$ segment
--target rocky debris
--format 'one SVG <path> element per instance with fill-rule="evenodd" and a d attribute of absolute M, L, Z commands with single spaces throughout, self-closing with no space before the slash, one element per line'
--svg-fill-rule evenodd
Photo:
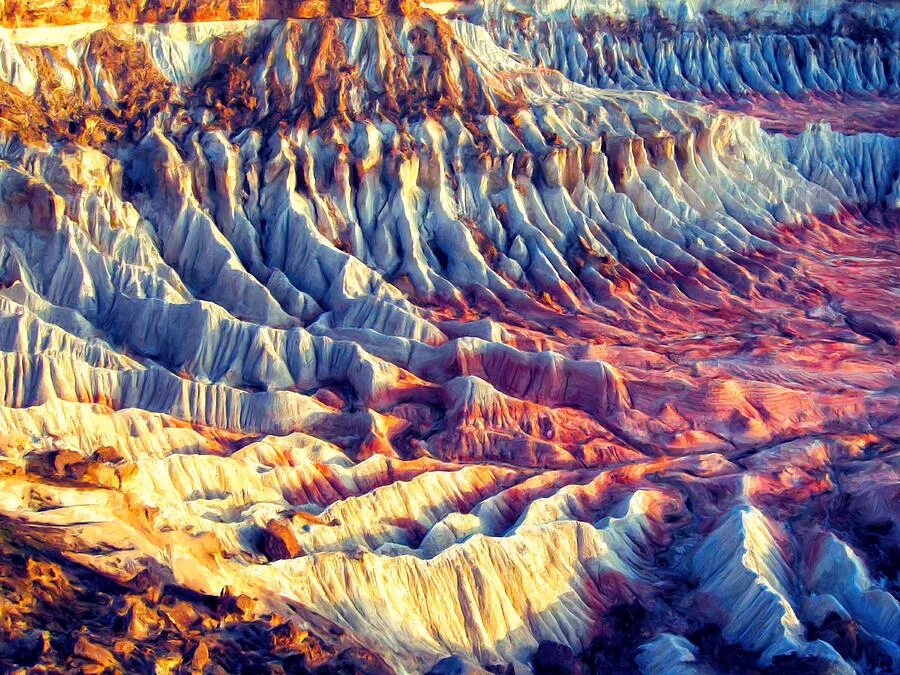
<path fill-rule="evenodd" d="M 851 135 L 824 124 L 796 133 L 826 93 L 855 111 L 868 91 L 873 116 L 897 80 L 890 24 L 845 26 L 857 2 L 797 22 L 781 10 L 748 20 L 729 2 L 715 16 L 674 0 L 649 19 L 640 0 L 608 5 L 622 20 L 594 23 L 598 3 L 515 3 L 521 11 L 496 16 L 494 2 L 451 22 L 411 2 L 121 3 L 88 7 L 75 0 L 59 20 L 99 18 L 101 24 L 0 30 L 0 512 L 12 538 L 2 537 L 2 668 L 102 669 L 111 657 L 122 671 L 299 672 L 475 671 L 636 672 L 664 667 L 746 673 L 896 670 L 898 377 L 895 333 L 897 141 L 889 128 Z M 760 106 L 766 86 L 794 118 L 785 135 L 769 134 L 755 117 L 720 107 Z M 49 4 L 13 4 L 25 22 L 45 21 Z M 493 37 L 511 33 L 508 52 Z"/>
<path fill-rule="evenodd" d="M 104 672 L 106 669 L 118 667 L 119 663 L 111 651 L 91 641 L 85 636 L 79 637 L 74 646 L 73 653 L 74 657 L 79 657 L 91 663 L 83 667 L 84 672 Z"/>
<path fill-rule="evenodd" d="M 334 632 L 320 637 L 271 616 L 260 620 L 246 611 L 245 601 L 227 594 L 221 597 L 200 596 L 175 586 L 156 587 L 140 593 L 117 585 L 89 570 L 68 562 L 52 562 L 47 554 L 21 544 L 7 522 L 0 538 L 0 608 L 4 620 L 0 629 L 0 668 L 76 669 L 80 672 L 150 672 L 159 667 L 211 672 L 281 672 L 310 673 L 354 672 L 391 673 L 381 660 L 360 647 L 332 645 Z M 97 611 L 102 607 L 113 611 Z"/>
<path fill-rule="evenodd" d="M 126 624 L 126 630 L 129 637 L 138 640 L 146 639 L 152 635 L 157 635 L 162 628 L 163 622 L 159 615 L 149 607 L 139 598 L 129 598 L 120 613 Z"/>
<path fill-rule="evenodd" d="M 42 0 L 9 0 L 0 9 L 0 25 L 20 28 L 47 25 L 67 25 L 85 23 L 140 23 L 191 22 L 304 19 L 334 16 L 348 18 L 367 18 L 384 14 L 389 3 L 385 0 L 204 0 L 188 5 L 176 2 L 128 3 L 121 0 L 110 0 L 106 3 L 89 3 L 75 0 L 62 11 L 57 6 Z M 411 9 L 419 5 L 408 0 L 402 3 L 392 0 L 391 7 L 396 10 L 402 6 Z"/>
<path fill-rule="evenodd" d="M 161 608 L 160 611 L 167 621 L 171 623 L 178 631 L 185 632 L 195 626 L 201 619 L 201 615 L 189 602 L 183 601 L 178 601 L 170 607 Z"/>
<path fill-rule="evenodd" d="M 253 615 L 254 603 L 253 599 L 246 595 L 242 594 L 235 595 L 228 586 L 221 593 L 217 611 L 218 615 L 223 618 L 234 617 L 241 620 L 246 619 Z"/>
<path fill-rule="evenodd" d="M 197 645 L 189 655 L 190 660 L 189 662 L 190 668 L 194 671 L 204 672 L 210 661 L 210 652 L 206 642 L 201 641 L 197 643 Z"/>
<path fill-rule="evenodd" d="M 10 636 L 0 646 L 0 660 L 6 663 L 27 667 L 33 666 L 39 662 L 43 656 L 51 650 L 51 639 L 49 631 L 36 629 L 24 632 L 19 631 L 16 635 Z"/>
<path fill-rule="evenodd" d="M 285 650 L 293 648 L 298 645 L 303 643 L 308 637 L 308 632 L 299 628 L 293 623 L 287 622 L 274 627 L 272 630 L 272 638 L 274 643 L 277 648 Z"/>

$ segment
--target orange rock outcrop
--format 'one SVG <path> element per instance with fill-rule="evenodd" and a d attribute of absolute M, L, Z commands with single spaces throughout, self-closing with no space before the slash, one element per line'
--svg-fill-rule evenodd
<path fill-rule="evenodd" d="M 191 22 L 267 19 L 271 20 L 315 18 L 329 16 L 352 18 L 378 17 L 386 12 L 409 11 L 418 5 L 411 0 L 202 0 L 195 2 L 184 0 L 164 0 L 160 2 L 113 0 L 103 3 L 78 0 L 62 3 L 43 0 L 7 0 L 0 4 L 0 25 L 11 27 L 25 27 L 45 25 L 69 25 L 83 23 L 159 23 L 180 21 Z"/>

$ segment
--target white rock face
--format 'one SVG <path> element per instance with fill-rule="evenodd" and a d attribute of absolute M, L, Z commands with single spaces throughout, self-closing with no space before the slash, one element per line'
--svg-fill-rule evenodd
<path fill-rule="evenodd" d="M 640 654 L 636 660 L 641 669 L 641 673 L 652 675 L 658 673 L 671 673 L 675 675 L 691 675 L 704 672 L 702 668 L 697 665 L 697 648 L 683 637 L 670 634 L 663 634 L 641 647 Z"/>
<path fill-rule="evenodd" d="M 845 3 L 834 0 L 825 0 L 817 2 L 804 2 L 797 0 L 775 0 L 760 8 L 745 0 L 728 0 L 716 2 L 709 0 L 664 0 L 660 2 L 649 2 L 645 0 L 615 0 L 601 4 L 586 2 L 582 0 L 557 0 L 553 2 L 526 0 L 514 0 L 506 3 L 492 2 L 485 3 L 485 9 L 499 14 L 504 10 L 513 10 L 541 16 L 586 17 L 594 15 L 605 16 L 621 20 L 644 17 L 655 11 L 665 17 L 676 20 L 696 20 L 711 12 L 735 19 L 747 19 L 752 17 L 761 23 L 774 23 L 783 25 L 802 24 L 820 25 L 833 17 L 838 10 L 846 10 Z M 866 2 L 851 3 L 851 11 L 862 16 L 870 16 L 876 3 Z M 897 19 L 895 7 L 887 7 L 881 20 L 887 22 Z"/>
<path fill-rule="evenodd" d="M 773 140 L 805 177 L 826 188 L 845 202 L 866 205 L 882 205 L 890 209 L 897 209 L 900 204 L 900 139 L 880 134 L 861 133 L 850 136 L 834 133 L 828 124 L 809 125 L 804 132 L 797 137 L 774 136 Z"/>
<path fill-rule="evenodd" d="M 651 35 L 648 4 L 611 3 L 607 19 L 638 19 L 642 33 L 608 26 L 583 34 L 596 7 L 576 4 L 489 4 L 450 21 L 411 5 L 344 18 L 2 29 L 0 40 L 0 280 L 0 516 L 59 555 L 119 580 L 149 566 L 194 593 L 247 593 L 257 614 L 328 620 L 404 674 L 444 667 L 529 666 L 543 641 L 574 651 L 587 672 L 716 673 L 728 648 L 750 669 L 817 667 L 839 673 L 898 667 L 896 444 L 898 416 L 896 212 L 900 190 L 900 152 L 892 132 L 845 134 L 823 123 L 796 135 L 768 133 L 757 118 L 707 105 L 716 95 L 897 94 L 897 40 L 860 42 L 834 29 L 857 16 L 877 35 L 894 25 L 862 8 L 779 2 L 750 22 L 747 3 L 668 3 L 659 8 L 679 29 Z M 708 30 L 713 8 L 746 31 Z M 814 40 L 795 26 L 832 33 Z"/>
<path fill-rule="evenodd" d="M 900 45 L 897 38 L 900 15 L 895 4 L 782 1 L 761 6 L 740 0 L 724 2 L 623 2 L 595 3 L 567 0 L 559 2 L 487 2 L 458 10 L 470 20 L 484 25 L 501 44 L 533 64 L 554 67 L 573 80 L 595 87 L 666 91 L 681 97 L 706 97 L 785 96 L 800 99 L 812 92 L 855 95 L 878 93 L 894 97 L 900 90 Z"/>
<path fill-rule="evenodd" d="M 739 507 L 726 516 L 721 523 L 696 552 L 692 564 L 693 572 L 700 580 L 699 593 L 710 595 L 719 610 L 729 617 L 722 633 L 729 642 L 740 644 L 750 651 L 763 652 L 763 661 L 770 664 L 774 656 L 798 649 L 803 640 L 803 630 L 790 599 L 796 582 L 791 578 L 791 569 L 775 537 L 785 539 L 784 533 L 762 513 L 753 507 L 743 508 Z"/>
<path fill-rule="evenodd" d="M 831 595 L 867 630 L 891 643 L 900 642 L 900 605 L 895 597 L 873 584 L 864 564 L 850 547 L 832 534 L 825 534 L 817 541 L 818 555 L 810 572 L 809 585 L 815 593 Z"/>

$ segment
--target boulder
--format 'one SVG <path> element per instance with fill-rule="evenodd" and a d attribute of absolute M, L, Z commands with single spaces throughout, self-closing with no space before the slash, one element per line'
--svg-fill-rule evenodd
<path fill-rule="evenodd" d="M 56 451 L 53 455 L 52 459 L 53 465 L 53 469 L 56 475 L 61 477 L 66 475 L 69 468 L 83 461 L 83 456 L 78 452 L 62 449 Z"/>
<path fill-rule="evenodd" d="M 114 668 L 118 666 L 118 662 L 112 652 L 100 645 L 92 642 L 82 635 L 77 641 L 74 648 L 75 655 L 105 668 Z"/>
<path fill-rule="evenodd" d="M 118 464 L 126 459 L 122 453 L 116 448 L 112 446 L 101 446 L 94 451 L 94 458 L 98 461 L 110 464 Z"/>
<path fill-rule="evenodd" d="M 277 520 L 270 520 L 262 531 L 262 547 L 265 554 L 271 561 L 295 558 L 302 554 L 302 549 L 291 527 L 283 521 Z"/>

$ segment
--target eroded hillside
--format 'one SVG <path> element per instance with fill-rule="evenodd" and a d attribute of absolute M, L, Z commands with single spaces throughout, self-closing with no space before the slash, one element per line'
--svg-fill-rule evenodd
<path fill-rule="evenodd" d="M 760 24 L 685 3 L 675 20 L 628 2 L 621 17 L 586 16 L 584 8 L 345 3 L 68 6 L 5 4 L 0 35 L 0 388 L 2 557 L 8 570 L 5 664 L 132 670 L 162 663 L 171 670 L 409 672 L 563 667 L 574 672 L 768 672 L 889 672 L 899 664 L 897 487 L 900 143 L 888 124 L 792 123 L 770 132 L 759 107 L 800 105 L 810 117 L 826 99 L 866 111 L 894 109 L 897 83 L 897 25 L 854 4 L 823 17 L 800 16 L 792 4 Z M 89 616 L 91 603 L 114 605 L 123 620 L 106 625 Z M 69 600 L 80 608 L 73 617 L 53 613 Z"/>

